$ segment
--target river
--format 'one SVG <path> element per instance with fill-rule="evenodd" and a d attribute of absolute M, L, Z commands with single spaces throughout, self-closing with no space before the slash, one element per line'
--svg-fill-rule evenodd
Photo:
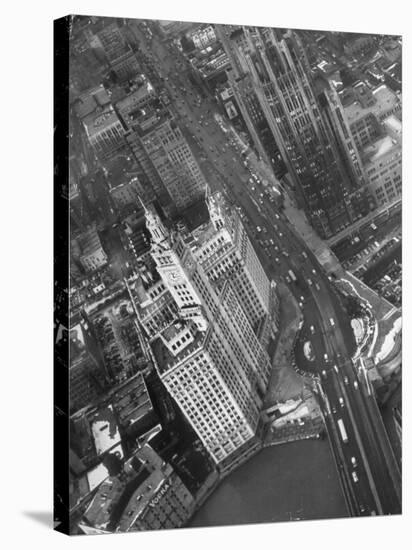
<path fill-rule="evenodd" d="M 344 517 L 348 515 L 328 441 L 324 440 L 305 440 L 283 445 L 265 448 L 223 480 L 219 486 L 192 519 L 187 527 L 199 527 L 281 521 L 288 521 L 292 519 L 315 519 Z"/>

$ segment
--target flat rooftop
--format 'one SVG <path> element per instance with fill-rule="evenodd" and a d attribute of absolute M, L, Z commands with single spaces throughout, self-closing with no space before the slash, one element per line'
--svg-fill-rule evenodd
<path fill-rule="evenodd" d="M 113 411 L 113 407 L 110 405 L 95 412 L 90 419 L 91 430 L 95 444 L 97 454 L 100 455 L 111 449 L 121 443 L 121 439 L 115 417 Z"/>
<path fill-rule="evenodd" d="M 79 118 L 83 119 L 85 116 L 89 115 L 95 111 L 99 107 L 103 107 L 110 103 L 110 98 L 106 90 L 102 84 L 85 92 L 75 100 L 74 109 Z"/>
<path fill-rule="evenodd" d="M 384 127 L 395 135 L 400 137 L 401 139 L 402 131 L 402 122 L 394 115 L 390 115 L 389 117 L 385 119 L 382 123 Z"/>
<path fill-rule="evenodd" d="M 111 400 L 120 423 L 127 426 L 131 425 L 153 410 L 152 405 L 142 373 L 138 373 L 123 384 L 112 393 Z"/>
<path fill-rule="evenodd" d="M 204 341 L 207 333 L 198 332 L 195 337 L 194 341 L 184 348 L 176 357 L 172 355 L 162 341 L 160 337 L 153 341 L 150 345 L 155 356 L 156 362 L 161 373 L 165 372 L 171 369 L 179 362 L 186 357 L 190 355 L 198 349 Z"/>
<path fill-rule="evenodd" d="M 142 100 L 146 98 L 151 97 L 154 93 L 154 89 L 149 81 L 146 81 L 143 83 L 124 98 L 118 101 L 117 105 L 119 109 L 127 109 L 133 107 Z"/>
<path fill-rule="evenodd" d="M 400 98 L 391 90 L 386 85 L 382 85 L 371 92 L 377 100 L 375 104 L 369 107 L 363 108 L 358 101 L 354 101 L 344 107 L 347 118 L 350 125 L 370 113 L 376 114 L 377 117 L 383 116 L 387 112 L 396 107 L 400 102 Z"/>
<path fill-rule="evenodd" d="M 114 109 L 110 106 L 106 106 L 104 109 L 90 114 L 83 119 L 83 123 L 88 136 L 90 137 L 103 131 L 103 130 L 120 123 L 120 121 Z"/>
<path fill-rule="evenodd" d="M 363 156 L 367 162 L 373 163 L 393 150 L 399 148 L 399 143 L 389 136 L 384 136 L 386 137 L 381 138 L 365 148 L 363 152 Z"/>

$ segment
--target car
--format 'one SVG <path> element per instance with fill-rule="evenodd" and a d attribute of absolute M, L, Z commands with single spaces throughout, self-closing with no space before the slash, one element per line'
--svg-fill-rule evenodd
<path fill-rule="evenodd" d="M 335 415 L 337 412 L 337 410 L 335 406 L 332 406 L 332 411 Z"/>
<path fill-rule="evenodd" d="M 347 376 L 345 376 L 344 378 L 344 382 L 347 386 L 349 384 L 349 380 Z"/>
<path fill-rule="evenodd" d="M 360 504 L 359 507 L 361 513 L 364 513 L 366 510 L 364 505 L 362 504 Z"/>
<path fill-rule="evenodd" d="M 311 333 L 314 334 L 315 334 L 315 329 L 313 325 L 311 325 L 310 328 Z"/>
<path fill-rule="evenodd" d="M 313 284 L 311 279 L 309 277 L 308 282 L 309 286 L 313 286 L 311 285 Z"/>
<path fill-rule="evenodd" d="M 306 252 L 303 251 L 302 254 L 303 257 L 307 259 L 308 257 L 306 253 Z"/>
<path fill-rule="evenodd" d="M 279 220 L 279 216 L 276 212 L 275 214 L 275 218 Z"/>
<path fill-rule="evenodd" d="M 304 301 L 304 297 L 302 296 L 300 296 L 300 300 L 303 302 Z"/>
<path fill-rule="evenodd" d="M 312 269 L 312 272 L 315 276 L 316 274 L 316 270 L 314 269 Z"/>
<path fill-rule="evenodd" d="M 328 357 L 327 353 L 324 353 L 324 360 L 327 361 L 328 361 Z"/>
<path fill-rule="evenodd" d="M 334 368 L 335 372 L 338 373 L 339 372 L 338 369 L 337 365 L 335 363 Z"/>
<path fill-rule="evenodd" d="M 258 227 L 256 229 L 259 234 L 262 230 L 260 226 L 256 226 Z"/>
<path fill-rule="evenodd" d="M 354 470 L 352 473 L 352 477 L 355 483 L 356 483 L 360 480 L 359 479 L 356 472 Z"/>
<path fill-rule="evenodd" d="M 339 397 L 339 402 L 341 407 L 343 408 L 345 406 L 344 403 L 344 399 L 341 397 Z"/>
<path fill-rule="evenodd" d="M 318 283 L 315 283 L 315 286 L 318 291 L 320 291 L 320 287 Z"/>
<path fill-rule="evenodd" d="M 355 389 L 358 389 L 358 382 L 356 381 L 354 381 L 354 385 L 353 383 Z"/>
<path fill-rule="evenodd" d="M 357 466 L 357 461 L 355 457 L 353 455 L 351 458 L 351 462 L 354 468 L 358 467 Z"/>
<path fill-rule="evenodd" d="M 334 319 L 331 317 L 330 319 L 330 323 L 333 328 L 335 325 Z"/>
<path fill-rule="evenodd" d="M 326 370 L 324 370 L 322 371 L 322 375 L 325 379 L 327 375 L 327 374 Z"/>

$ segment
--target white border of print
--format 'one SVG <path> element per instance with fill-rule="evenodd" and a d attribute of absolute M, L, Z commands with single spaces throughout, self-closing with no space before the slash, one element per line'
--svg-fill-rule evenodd
<path fill-rule="evenodd" d="M 237 23 L 300 28 L 404 34 L 404 127 L 410 128 L 410 84 L 408 70 L 410 64 L 407 1 L 395 0 L 385 4 L 371 0 L 358 1 L 302 0 L 291 2 L 256 0 L 241 3 L 237 0 L 208 0 L 204 2 L 157 0 L 153 2 L 84 0 L 47 2 L 10 2 L 3 9 L 2 42 L 2 176 L 1 180 L 2 294 L 2 346 L 1 350 L 2 426 L 1 478 L 2 539 L 9 539 L 3 547 L 56 549 L 79 548 L 189 548 L 305 548 L 359 548 L 364 545 L 374 548 L 387 548 L 394 544 L 405 547 L 401 541 L 410 518 L 408 471 L 411 450 L 409 434 L 404 433 L 404 513 L 403 517 L 323 521 L 120 535 L 69 538 L 50 530 L 52 495 L 52 181 L 52 19 L 71 13 L 163 19 L 209 21 L 221 23 Z M 404 210 L 410 213 L 410 155 L 404 155 Z M 405 284 L 404 311 L 411 311 L 409 285 Z M 405 357 L 410 357 L 410 339 L 404 338 Z M 404 242 L 411 242 L 409 227 L 404 226 Z M 404 262 L 410 279 L 409 255 L 405 249 Z M 409 419 L 410 405 L 404 400 L 404 415 Z M 409 386 L 410 378 L 405 367 L 404 388 Z M 405 313 L 404 327 L 408 327 L 409 314 Z M 405 139 L 405 152 L 411 144 Z"/>

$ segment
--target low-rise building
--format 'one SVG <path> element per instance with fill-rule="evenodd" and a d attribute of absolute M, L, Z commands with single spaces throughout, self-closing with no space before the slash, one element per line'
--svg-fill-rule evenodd
<path fill-rule="evenodd" d="M 128 435 L 139 435 L 153 428 L 158 422 L 146 385 L 143 375 L 140 372 L 115 388 L 110 397 L 111 402 L 120 428 L 122 432 Z"/>
<path fill-rule="evenodd" d="M 125 130 L 117 114 L 111 105 L 108 105 L 103 108 L 95 111 L 85 116 L 82 120 L 89 142 L 96 154 L 104 159 L 112 156 L 120 149 L 125 146 L 125 142 L 124 138 Z"/>
<path fill-rule="evenodd" d="M 100 486 L 84 514 L 83 522 L 96 529 L 100 529 L 110 532 L 123 532 L 139 530 L 146 530 L 174 528 L 183 526 L 190 517 L 194 510 L 194 498 L 170 465 L 164 462 L 149 445 L 144 445 L 127 461 L 119 475 L 108 477 Z"/>
<path fill-rule="evenodd" d="M 88 230 L 81 234 L 77 239 L 81 250 L 80 260 L 81 264 L 85 271 L 90 272 L 106 265 L 107 261 L 107 255 L 102 246 L 97 230 L 95 226 L 91 226 Z"/>
<path fill-rule="evenodd" d="M 391 115 L 395 115 L 400 119 L 402 108 L 401 97 L 385 85 L 382 85 L 372 90 L 363 82 L 359 82 L 353 88 L 344 90 L 339 94 L 344 108 L 344 113 L 357 148 L 361 150 L 366 146 L 378 138 L 382 133 L 381 125 L 382 121 Z"/>
<path fill-rule="evenodd" d="M 217 40 L 214 28 L 212 25 L 203 25 L 187 34 L 192 40 L 196 48 L 202 49 L 208 46 L 213 43 Z"/>
<path fill-rule="evenodd" d="M 74 110 L 80 120 L 100 109 L 102 109 L 110 104 L 110 97 L 103 85 L 99 85 L 90 89 L 78 96 L 74 102 L 73 101 Z"/>

